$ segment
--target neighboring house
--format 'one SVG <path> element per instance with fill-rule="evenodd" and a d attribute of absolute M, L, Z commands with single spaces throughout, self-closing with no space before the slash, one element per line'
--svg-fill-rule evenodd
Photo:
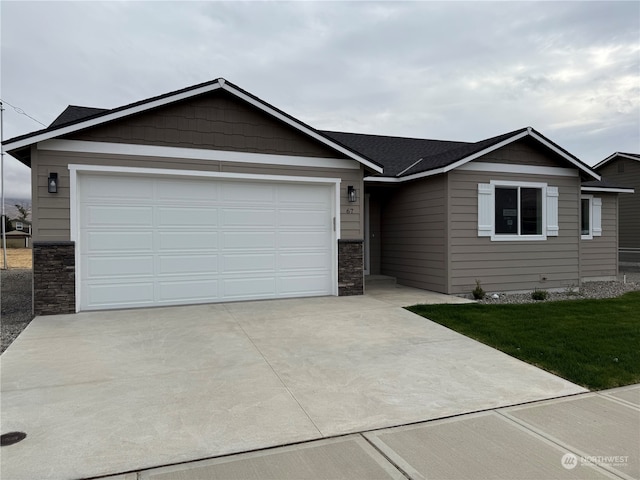
<path fill-rule="evenodd" d="M 34 309 L 36 314 L 271 298 L 363 294 L 365 273 L 394 275 L 402 284 L 453 294 L 469 294 L 477 278 L 488 291 L 510 291 L 565 287 L 592 278 L 615 278 L 617 271 L 617 193 L 629 191 L 602 185 L 596 172 L 530 127 L 476 143 L 450 142 L 318 131 L 225 80 L 219 79 L 110 110 L 69 106 L 48 128 L 5 141 L 6 150 L 32 169 L 34 258 Z M 597 182 L 590 192 L 583 192 L 582 182 Z"/>
<path fill-rule="evenodd" d="M 6 244 L 7 248 L 31 248 L 31 236 L 28 232 L 24 231 L 14 230 L 6 233 Z"/>
<path fill-rule="evenodd" d="M 619 200 L 619 246 L 621 260 L 640 262 L 640 154 L 616 152 L 594 166 L 595 170 L 602 176 L 604 180 L 634 188 L 635 194 L 621 196 Z"/>
<path fill-rule="evenodd" d="M 25 232 L 30 234 L 31 230 L 31 222 L 23 220 L 14 219 L 10 219 L 9 221 L 13 230 L 15 230 L 21 232 Z"/>

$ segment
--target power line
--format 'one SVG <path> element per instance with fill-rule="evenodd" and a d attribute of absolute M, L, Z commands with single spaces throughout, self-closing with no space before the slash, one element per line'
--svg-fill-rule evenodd
<path fill-rule="evenodd" d="M 9 103 L 2 99 L 0 99 L 0 102 L 7 105 L 12 108 L 13 108 L 16 113 L 24 115 L 32 120 L 36 122 L 44 127 L 46 127 L 46 125 L 41 122 L 25 112 L 24 110 Z"/>

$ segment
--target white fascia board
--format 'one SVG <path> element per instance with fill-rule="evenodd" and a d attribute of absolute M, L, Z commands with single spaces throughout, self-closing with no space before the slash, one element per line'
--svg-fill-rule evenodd
<path fill-rule="evenodd" d="M 534 175 L 556 176 L 573 177 L 578 176 L 578 171 L 574 169 L 557 167 L 540 166 L 513 164 L 509 164 L 482 162 L 476 162 L 474 163 L 469 163 L 458 168 L 459 170 L 468 171 L 473 171 L 499 173 L 510 173 Z"/>
<path fill-rule="evenodd" d="M 597 180 L 601 180 L 601 177 L 590 168 L 577 161 L 569 155 L 556 147 L 543 138 L 532 131 L 528 133 L 535 139 L 574 165 L 578 168 L 592 177 Z"/>
<path fill-rule="evenodd" d="M 616 193 L 626 193 L 633 194 L 636 190 L 633 188 L 618 188 L 596 187 L 590 187 L 581 187 L 581 192 L 593 192 Z"/>
<path fill-rule="evenodd" d="M 79 173 L 107 173 L 138 175 L 155 175 L 189 177 L 205 177 L 232 180 L 247 180 L 271 182 L 308 183 L 333 184 L 338 188 L 342 179 L 338 178 L 274 175 L 221 172 L 190 170 L 164 169 L 133 167 L 94 165 L 69 164 L 68 168 L 73 175 Z"/>
<path fill-rule="evenodd" d="M 309 157 L 215 150 L 193 148 L 117 143 L 71 140 L 51 139 L 37 144 L 38 150 L 83 153 L 143 156 L 170 158 L 182 158 L 198 160 L 262 164 L 267 165 L 282 165 L 321 168 L 360 169 L 360 164 L 355 160 L 318 157 Z"/>
<path fill-rule="evenodd" d="M 379 166 L 334 142 L 301 123 L 294 120 L 246 94 L 225 83 L 221 87 L 227 91 L 283 122 L 310 136 L 316 140 L 332 148 L 365 165 L 371 169 L 379 173 L 383 173 L 383 168 Z"/>
<path fill-rule="evenodd" d="M 72 133 L 76 131 L 128 116 L 184 99 L 219 89 L 222 86 L 218 83 L 209 85 L 177 94 L 122 110 L 105 115 L 69 126 L 47 132 L 15 142 L 6 145 L 6 150 L 12 150 L 57 137 Z"/>

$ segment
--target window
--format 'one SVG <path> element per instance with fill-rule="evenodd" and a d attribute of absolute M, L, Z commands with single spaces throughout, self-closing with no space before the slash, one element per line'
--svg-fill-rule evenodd
<path fill-rule="evenodd" d="M 490 236 L 493 241 L 526 240 L 544 240 L 549 236 L 557 236 L 559 231 L 558 224 L 558 188 L 548 186 L 544 183 L 493 181 L 489 184 L 478 184 L 478 236 Z"/>
<path fill-rule="evenodd" d="M 23 223 L 21 222 L 16 222 L 15 228 L 20 231 L 23 230 Z"/>
<path fill-rule="evenodd" d="M 509 235 L 542 235 L 542 188 L 504 187 L 495 187 L 495 234 L 498 235 L 504 234 Z"/>
<path fill-rule="evenodd" d="M 580 215 L 581 223 L 581 239 L 586 240 L 592 239 L 595 236 L 601 236 L 602 232 L 601 225 L 601 219 L 602 199 L 588 195 L 583 195 L 581 198 L 581 211 Z"/>

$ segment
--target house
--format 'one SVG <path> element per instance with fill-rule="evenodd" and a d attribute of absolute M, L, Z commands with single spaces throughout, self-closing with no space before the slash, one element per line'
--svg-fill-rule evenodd
<path fill-rule="evenodd" d="M 6 248 L 31 248 L 31 235 L 26 231 L 13 230 L 5 233 L 6 239 Z"/>
<path fill-rule="evenodd" d="M 70 106 L 47 128 L 4 141 L 5 150 L 32 169 L 34 306 L 35 314 L 290 297 L 363 294 L 365 273 L 394 275 L 400 283 L 451 294 L 468 294 L 478 278 L 486 290 L 508 291 L 566 287 L 589 279 L 615 278 L 617 271 L 617 194 L 631 190 L 609 188 L 595 171 L 533 129 L 526 128 L 475 143 L 438 141 L 319 131 L 222 78 L 110 110 Z M 582 183 L 596 182 L 585 192 Z M 199 232 L 185 237 L 185 229 Z"/>
<path fill-rule="evenodd" d="M 626 185 L 634 189 L 636 193 L 631 195 L 622 195 L 619 200 L 619 246 L 620 260 L 624 261 L 640 263 L 640 194 L 637 193 L 640 189 L 640 154 L 616 152 L 594 166 L 595 170 L 606 180 L 612 183 Z"/>
<path fill-rule="evenodd" d="M 9 222 L 13 230 L 21 232 L 30 233 L 31 227 L 31 222 L 25 220 L 11 219 L 10 218 Z"/>

